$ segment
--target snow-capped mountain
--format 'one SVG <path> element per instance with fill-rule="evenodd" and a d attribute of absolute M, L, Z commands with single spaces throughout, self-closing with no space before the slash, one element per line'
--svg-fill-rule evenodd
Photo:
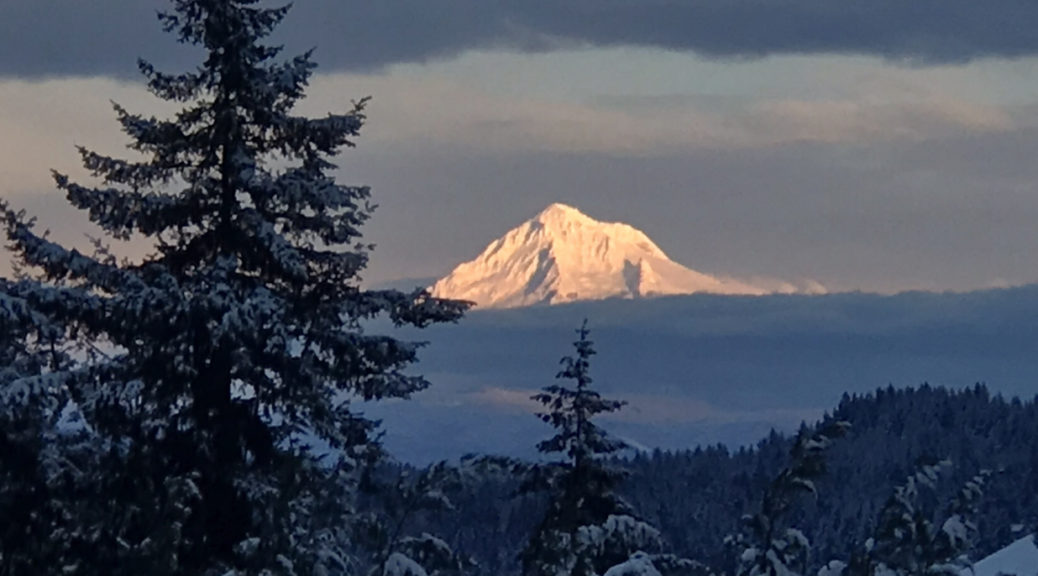
<path fill-rule="evenodd" d="M 665 295 L 698 293 L 739 294 L 762 294 L 779 291 L 797 291 L 795 287 L 786 285 L 773 289 L 698 272 L 674 262 L 642 232 L 627 224 L 597 221 L 568 205 L 556 203 L 491 243 L 477 258 L 460 265 L 432 286 L 434 296 L 473 301 L 482 308 L 505 308 L 611 298 L 638 298 Z"/>

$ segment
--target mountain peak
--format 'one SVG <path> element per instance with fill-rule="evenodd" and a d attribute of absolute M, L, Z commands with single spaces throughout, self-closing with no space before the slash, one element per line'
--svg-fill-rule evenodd
<path fill-rule="evenodd" d="M 545 234 L 566 245 L 571 246 L 605 238 L 613 246 L 628 245 L 647 255 L 667 259 L 666 255 L 649 237 L 639 230 L 625 223 L 597 221 L 576 208 L 562 203 L 553 203 L 539 213 L 525 224 L 532 227 L 543 226 Z"/>
<path fill-rule="evenodd" d="M 432 286 L 434 296 L 472 301 L 482 308 L 504 308 L 610 298 L 637 298 L 661 295 L 706 292 L 730 294 L 760 294 L 766 291 L 741 283 L 704 274 L 675 263 L 643 232 L 625 223 L 597 221 L 574 207 L 560 203 L 553 203 L 536 215 L 493 242 L 477 258 L 462 264 Z"/>
<path fill-rule="evenodd" d="M 589 221 L 593 220 L 578 209 L 572 206 L 562 203 L 557 202 L 549 205 L 534 218 L 535 220 L 544 221 L 550 220 L 554 221 L 559 220 L 584 220 Z"/>

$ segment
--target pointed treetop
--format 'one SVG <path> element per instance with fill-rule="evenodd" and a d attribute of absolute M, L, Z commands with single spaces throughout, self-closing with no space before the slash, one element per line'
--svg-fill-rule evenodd
<path fill-rule="evenodd" d="M 597 391 L 591 389 L 590 358 L 596 354 L 586 319 L 577 331 L 578 339 L 572 343 L 576 353 L 572 356 L 566 356 L 561 359 L 562 369 L 555 375 L 558 380 L 570 380 L 574 382 L 574 388 L 558 384 L 545 387 L 542 392 L 534 395 L 532 399 L 542 404 L 547 410 L 537 414 L 542 420 L 556 428 L 557 432 L 555 436 L 538 444 L 538 450 L 544 453 L 560 452 L 566 454 L 572 466 L 577 467 L 586 464 L 588 459 L 618 451 L 626 447 L 625 443 L 610 436 L 592 421 L 596 415 L 620 410 L 627 402 L 604 399 Z"/>

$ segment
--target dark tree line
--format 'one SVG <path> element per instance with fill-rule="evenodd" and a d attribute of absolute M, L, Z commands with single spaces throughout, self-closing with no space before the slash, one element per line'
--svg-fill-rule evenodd
<path fill-rule="evenodd" d="M 913 506 L 921 521 L 932 524 L 934 538 L 958 502 L 965 507 L 963 492 L 981 474 L 983 497 L 967 503 L 973 508 L 970 558 L 981 558 L 1038 527 L 1038 403 L 991 395 L 983 385 L 959 391 L 925 385 L 906 389 L 884 388 L 868 395 L 846 396 L 825 422 L 847 422 L 851 426 L 824 453 L 826 472 L 813 481 L 817 496 L 799 498 L 783 519 L 811 540 L 806 569 L 810 574 L 835 559 L 847 563 L 881 528 L 885 511 L 899 486 L 929 466 L 936 466 L 937 477 L 918 483 Z M 625 473 L 616 493 L 646 522 L 658 529 L 668 551 L 713 567 L 736 569 L 727 537 L 745 532 L 742 517 L 759 513 L 762 496 L 789 462 L 798 437 L 812 434 L 816 427 L 806 426 L 794 437 L 773 433 L 754 446 L 734 450 L 719 444 L 677 452 L 659 451 L 621 455 L 611 461 Z M 438 516 L 435 521 L 447 541 L 464 548 L 486 568 L 484 575 L 509 571 L 506 549 L 518 553 L 539 518 L 545 502 L 532 497 L 508 499 L 517 480 L 489 475 L 485 482 L 471 488 L 471 495 L 456 496 L 457 513 Z"/>

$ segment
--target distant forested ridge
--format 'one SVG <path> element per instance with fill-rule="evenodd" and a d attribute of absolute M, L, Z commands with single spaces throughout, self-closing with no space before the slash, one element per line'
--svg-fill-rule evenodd
<path fill-rule="evenodd" d="M 792 520 L 812 541 L 810 573 L 834 557 L 844 559 L 874 531 L 877 516 L 894 489 L 922 463 L 951 459 L 952 466 L 923 501 L 940 517 L 943 504 L 971 478 L 986 468 L 993 473 L 986 485 L 977 520 L 980 538 L 971 556 L 976 560 L 1000 548 L 1027 530 L 1033 530 L 1038 519 L 1038 407 L 1034 400 L 1007 399 L 991 395 L 984 385 L 956 391 L 925 385 L 913 389 L 884 388 L 865 395 L 846 395 L 830 418 L 851 423 L 847 436 L 834 442 L 827 456 L 828 473 L 818 482 L 818 500 L 806 498 L 792 511 Z M 639 453 L 619 460 L 629 473 L 620 490 L 630 506 L 659 529 L 675 553 L 720 568 L 730 562 L 723 538 L 739 531 L 741 516 L 758 506 L 761 493 L 787 461 L 793 439 L 775 432 L 754 446 L 733 451 L 721 445 L 671 452 Z M 453 498 L 455 510 L 423 518 L 458 550 L 477 559 L 482 574 L 514 573 L 516 555 L 542 512 L 543 503 L 531 497 L 512 498 L 516 481 L 506 475 L 492 475 Z"/>

